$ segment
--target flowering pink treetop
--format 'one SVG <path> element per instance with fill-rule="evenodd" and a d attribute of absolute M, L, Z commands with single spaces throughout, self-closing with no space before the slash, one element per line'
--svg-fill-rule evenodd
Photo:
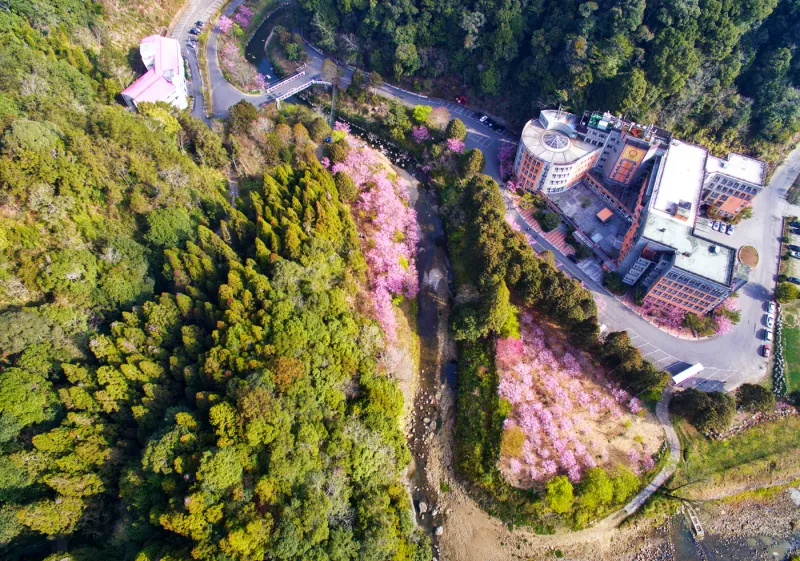
<path fill-rule="evenodd" d="M 504 424 L 505 431 L 515 427 L 522 431 L 525 437 L 521 454 L 503 459 L 515 481 L 523 483 L 531 481 L 546 481 L 557 473 L 564 473 L 574 482 L 581 480 L 582 470 L 596 467 L 599 461 L 605 463 L 610 460 L 606 446 L 590 439 L 592 432 L 588 423 L 605 422 L 609 417 L 618 418 L 623 415 L 622 405 L 635 412 L 641 409 L 641 402 L 626 391 L 611 383 L 604 387 L 580 375 L 583 357 L 566 351 L 562 346 L 550 346 L 542 329 L 534 324 L 531 314 L 523 312 L 520 316 L 520 338 L 501 338 L 496 341 L 495 363 L 499 375 L 498 394 L 512 405 L 512 409 Z M 629 460 L 638 471 L 641 458 L 637 450 L 631 449 Z"/>
<path fill-rule="evenodd" d="M 724 301 L 723 306 L 726 310 L 733 312 L 738 311 L 741 309 L 739 301 L 734 297 L 730 297 Z"/>
<path fill-rule="evenodd" d="M 252 11 L 244 5 L 241 5 L 237 11 L 234 15 L 234 20 L 243 28 L 247 27 L 253 15 Z"/>
<path fill-rule="evenodd" d="M 257 73 L 254 79 L 254 84 L 258 90 L 266 89 L 268 83 L 266 78 L 262 73 Z"/>
<path fill-rule="evenodd" d="M 450 138 L 452 139 L 447 139 L 447 144 L 448 150 L 456 153 L 463 154 L 465 150 L 465 144 L 463 140 L 458 139 L 454 139 Z"/>
<path fill-rule="evenodd" d="M 514 145 L 505 143 L 498 149 L 497 153 L 501 178 L 506 178 L 511 176 L 513 169 L 513 163 L 515 158 L 517 147 Z"/>
<path fill-rule="evenodd" d="M 223 15 L 219 18 L 218 23 L 218 27 L 221 32 L 227 34 L 232 30 L 234 22 L 228 17 Z"/>
<path fill-rule="evenodd" d="M 368 268 L 368 276 L 376 317 L 388 339 L 394 340 L 396 336 L 396 319 L 392 296 L 401 294 L 412 299 L 418 292 L 418 279 L 416 265 L 416 249 L 418 238 L 416 213 L 408 202 L 407 184 L 403 181 L 389 179 L 387 172 L 374 151 L 353 137 L 347 136 L 348 143 L 353 147 L 345 160 L 330 167 L 333 174 L 343 170 L 350 177 L 359 189 L 359 197 L 354 205 L 360 217 L 368 217 L 369 227 L 364 229 L 370 239 L 364 252 Z M 336 122 L 334 131 L 347 135 L 349 127 L 346 123 Z"/>
<path fill-rule="evenodd" d="M 413 140 L 417 143 L 422 143 L 430 137 L 428 128 L 423 125 L 412 127 L 412 131 L 411 135 Z"/>
<path fill-rule="evenodd" d="M 720 314 L 714 317 L 714 321 L 716 326 L 716 330 L 718 334 L 723 335 L 729 332 L 733 328 L 733 323 L 731 319 L 724 315 Z"/>

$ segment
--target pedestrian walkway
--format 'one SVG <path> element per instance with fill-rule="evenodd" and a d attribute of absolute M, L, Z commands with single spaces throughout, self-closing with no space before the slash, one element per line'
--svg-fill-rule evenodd
<path fill-rule="evenodd" d="M 681 458 L 681 448 L 680 441 L 669 418 L 669 405 L 672 395 L 672 388 L 666 387 L 662 395 L 662 399 L 656 404 L 656 416 L 664 431 L 669 450 L 669 456 L 666 463 L 662 469 L 647 486 L 638 493 L 622 510 L 629 516 L 639 509 L 652 494 L 672 476 Z"/>
<path fill-rule="evenodd" d="M 577 266 L 590 278 L 599 284 L 602 284 L 603 272 L 601 265 L 597 262 L 595 258 L 591 257 L 579 262 Z"/>
<path fill-rule="evenodd" d="M 549 232 L 544 232 L 537 220 L 533 217 L 534 209 L 520 209 L 518 211 L 528 225 L 551 244 L 556 249 L 561 253 L 565 255 L 571 255 L 575 253 L 573 248 L 566 241 L 566 237 L 567 233 L 563 224 L 559 225 L 559 228 Z"/>

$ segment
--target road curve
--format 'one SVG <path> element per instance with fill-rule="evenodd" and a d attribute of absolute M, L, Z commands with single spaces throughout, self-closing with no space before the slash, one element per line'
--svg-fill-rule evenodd
<path fill-rule="evenodd" d="M 785 213 L 800 215 L 800 207 L 789 205 L 785 199 L 787 189 L 800 171 L 800 147 L 792 152 L 772 176 L 769 186 L 754 202 L 754 218 L 741 224 L 733 237 L 721 236 L 720 242 L 737 247 L 747 244 L 756 247 L 761 257 L 761 264 L 751 272 L 750 281 L 739 293 L 743 319 L 729 334 L 701 341 L 679 339 L 659 329 L 633 312 L 541 238 L 539 244 L 554 252 L 561 268 L 580 280 L 592 291 L 598 303 L 601 321 L 611 330 L 627 330 L 642 354 L 663 368 L 679 363 L 702 363 L 706 370 L 688 383 L 704 390 L 721 389 L 731 390 L 746 381 L 754 381 L 768 374 L 768 362 L 758 355 L 763 311 L 774 287 L 777 268 L 778 239 L 780 235 L 780 216 Z M 486 173 L 502 184 L 495 151 L 504 143 L 512 141 L 509 135 L 489 129 L 479 122 L 475 112 L 445 100 L 421 96 L 384 83 L 376 91 L 381 95 L 398 100 L 410 106 L 423 105 L 434 107 L 444 106 L 464 122 L 468 131 L 467 148 L 480 148 L 486 155 Z M 217 58 L 218 30 L 216 26 L 210 34 L 207 48 L 209 79 L 213 100 L 213 117 L 225 117 L 228 107 L 243 99 L 255 104 L 263 103 L 274 96 L 246 94 L 225 81 Z M 320 77 L 324 56 L 307 43 L 306 52 L 310 57 L 304 82 Z M 230 15 L 244 0 L 234 0 L 224 12 Z M 352 69 L 345 67 L 342 82 L 348 84 L 352 75 Z M 522 218 L 512 209 L 513 219 L 524 225 Z M 211 4 L 213 0 L 194 0 L 201 4 Z"/>

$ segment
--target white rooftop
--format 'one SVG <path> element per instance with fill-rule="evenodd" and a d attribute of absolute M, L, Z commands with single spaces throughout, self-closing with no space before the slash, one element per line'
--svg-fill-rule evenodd
<path fill-rule="evenodd" d="M 540 160 L 558 165 L 571 164 L 596 151 L 600 151 L 601 147 L 590 144 L 569 136 L 570 127 L 562 115 L 560 120 L 549 121 L 550 128 L 545 128 L 539 120 L 530 120 L 523 129 L 521 139 L 530 153 Z"/>
<path fill-rule="evenodd" d="M 733 260 L 735 253 L 733 249 L 692 235 L 692 225 L 682 223 L 659 211 L 652 210 L 648 215 L 643 233 L 643 237 L 674 249 L 675 253 L 675 266 L 679 268 L 726 286 L 730 285 Z M 712 252 L 712 246 L 716 252 Z"/>
<path fill-rule="evenodd" d="M 699 203 L 699 196 L 702 189 L 707 152 L 705 148 L 674 140 L 670 144 L 662 164 L 663 168 L 661 180 L 653 197 L 651 208 L 662 212 L 679 222 L 690 226 L 694 225 Z M 676 209 L 682 203 L 687 203 L 691 206 L 686 210 L 685 220 L 681 220 L 676 213 Z"/>
<path fill-rule="evenodd" d="M 758 186 L 763 186 L 766 174 L 766 163 L 734 153 L 730 153 L 726 159 L 722 159 L 714 156 L 709 156 L 706 165 L 706 172 L 710 174 L 720 173 Z"/>

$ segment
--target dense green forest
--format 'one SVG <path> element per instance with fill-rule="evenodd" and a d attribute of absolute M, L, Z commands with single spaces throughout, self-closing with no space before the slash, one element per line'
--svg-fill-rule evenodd
<path fill-rule="evenodd" d="M 0 11 L 0 443 L 0 554 L 4 559 L 147 560 L 213 559 L 420 560 L 430 558 L 430 545 L 414 532 L 409 498 L 399 475 L 410 458 L 399 422 L 403 399 L 395 384 L 383 375 L 377 357 L 384 344 L 382 333 L 355 305 L 364 281 L 364 260 L 348 207 L 341 202 L 332 176 L 317 162 L 303 119 L 316 137 L 328 131 L 312 114 L 289 107 L 271 121 L 246 104 L 233 110 L 224 140 L 201 123 L 164 105 L 146 105 L 135 115 L 113 100 L 134 73 L 124 23 L 143 9 L 139 2 L 117 2 L 111 14 L 99 2 L 7 2 Z M 227 202 L 227 173 L 239 174 L 242 192 L 232 206 Z"/>
<path fill-rule="evenodd" d="M 609 0 L 597 1 L 569 0 L 401 0 L 390 2 L 368 2 L 364 0 L 301 0 L 310 31 L 320 46 L 349 61 L 396 79 L 411 78 L 419 84 L 448 84 L 451 91 L 466 87 L 483 97 L 501 98 L 507 114 L 520 123 L 536 115 L 539 108 L 562 104 L 570 110 L 607 109 L 643 122 L 654 121 L 682 136 L 702 142 L 719 151 L 731 149 L 774 156 L 775 145 L 785 143 L 800 130 L 800 57 L 797 52 L 800 5 L 797 0 Z"/>

